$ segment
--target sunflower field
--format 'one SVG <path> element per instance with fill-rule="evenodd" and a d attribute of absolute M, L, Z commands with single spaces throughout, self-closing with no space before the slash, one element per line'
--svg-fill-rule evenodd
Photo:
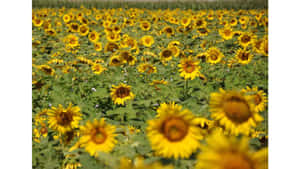
<path fill-rule="evenodd" d="M 81 6 L 77 8 L 33 8 L 32 13 L 32 158 L 33 169 L 212 169 L 268 169 L 268 114 L 267 110 L 268 80 L 268 9 L 180 9 L 110 8 L 90 8 Z"/>

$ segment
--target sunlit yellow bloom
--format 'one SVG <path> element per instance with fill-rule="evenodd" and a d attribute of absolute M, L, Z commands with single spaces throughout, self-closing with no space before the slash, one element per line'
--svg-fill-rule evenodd
<path fill-rule="evenodd" d="M 255 127 L 259 122 L 263 121 L 263 117 L 259 115 L 257 111 L 255 111 L 255 106 L 251 96 L 246 95 L 242 92 L 234 91 L 226 91 L 220 88 L 220 93 L 211 93 L 210 101 L 209 105 L 210 107 L 211 117 L 218 121 L 219 121 L 220 125 L 224 126 L 226 130 L 231 132 L 232 134 L 236 135 L 240 133 L 248 135 L 251 129 L 251 127 Z"/>
<path fill-rule="evenodd" d="M 89 33 L 88 36 L 89 40 L 94 43 L 96 43 L 99 39 L 99 33 L 95 31 L 93 31 Z"/>
<path fill-rule="evenodd" d="M 200 144 L 199 139 L 200 141 L 203 137 L 200 133 L 200 128 L 198 128 L 195 119 L 194 115 L 190 111 L 186 109 L 182 110 L 182 106 L 178 105 L 173 102 L 169 104 L 163 103 L 157 110 L 157 115 L 155 119 L 148 121 L 147 134 L 149 140 L 151 144 L 152 149 L 156 152 L 157 155 L 162 156 L 168 158 L 172 158 L 172 157 L 176 159 L 181 158 L 187 158 L 195 151 L 199 148 Z"/>
<path fill-rule="evenodd" d="M 154 38 L 153 37 L 149 35 L 146 35 L 142 37 L 141 40 L 142 44 L 147 47 L 151 47 L 154 43 Z"/>
<path fill-rule="evenodd" d="M 100 74 L 105 70 L 107 69 L 105 68 L 99 64 L 93 64 L 92 69 L 92 70 L 94 73 L 99 75 Z"/>
<path fill-rule="evenodd" d="M 226 137 L 220 133 L 216 132 L 213 135 L 209 136 L 206 140 L 207 145 L 201 147 L 201 153 L 199 153 L 197 160 L 196 169 L 268 169 L 268 149 L 264 148 L 257 151 L 250 148 L 249 143 L 249 139 L 245 137 L 238 139 L 235 137 Z"/>
<path fill-rule="evenodd" d="M 255 41 L 255 36 L 253 34 L 246 32 L 245 32 L 241 34 L 238 39 L 239 40 L 239 44 L 243 47 L 247 47 L 247 46 Z"/>
<path fill-rule="evenodd" d="M 45 74 L 53 76 L 55 72 L 55 70 L 51 67 L 47 65 L 39 65 L 37 68 L 44 72 Z"/>
<path fill-rule="evenodd" d="M 101 51 L 102 49 L 102 43 L 100 42 L 96 42 L 98 43 L 94 43 L 95 50 L 97 51 Z"/>
<path fill-rule="evenodd" d="M 206 57 L 207 62 L 213 64 L 219 63 L 222 59 L 224 56 L 222 52 L 217 48 L 216 47 L 213 47 L 209 48 L 206 52 L 207 56 Z"/>
<path fill-rule="evenodd" d="M 69 25 L 69 29 L 73 32 L 79 32 L 79 27 L 78 23 L 74 22 L 75 23 L 70 23 Z"/>
<path fill-rule="evenodd" d="M 111 33 L 106 34 L 106 37 L 108 41 L 113 42 L 119 41 L 121 37 L 120 38 L 120 34 L 111 32 Z"/>
<path fill-rule="evenodd" d="M 200 72 L 199 73 L 200 66 L 198 66 L 199 62 L 194 60 L 190 55 L 188 58 L 185 58 L 181 59 L 180 64 L 177 66 L 181 69 L 179 69 L 180 75 L 182 78 L 183 76 L 185 80 L 189 79 L 192 80 L 199 76 Z"/>
<path fill-rule="evenodd" d="M 79 27 L 79 33 L 81 36 L 85 36 L 89 34 L 89 27 L 85 24 L 81 25 Z"/>
<path fill-rule="evenodd" d="M 144 21 L 140 23 L 140 27 L 143 31 L 147 31 L 150 30 L 151 26 L 150 22 L 146 21 Z"/>
<path fill-rule="evenodd" d="M 123 60 L 130 65 L 134 65 L 137 60 L 135 56 L 132 55 L 129 51 L 125 50 L 124 50 L 122 51 L 121 51 L 119 55 L 121 58 L 121 60 Z"/>
<path fill-rule="evenodd" d="M 76 162 L 74 163 L 67 163 L 64 168 L 65 169 L 76 169 L 82 166 L 80 163 Z"/>
<path fill-rule="evenodd" d="M 172 60 L 172 57 L 174 54 L 172 50 L 168 48 L 164 49 L 160 52 L 160 59 L 164 62 Z"/>
<path fill-rule="evenodd" d="M 125 61 L 118 55 L 114 55 L 110 57 L 110 60 L 109 65 L 112 66 L 118 66 L 122 65 Z"/>
<path fill-rule="evenodd" d="M 235 57 L 238 62 L 242 64 L 249 64 L 251 61 L 253 57 L 253 56 L 250 51 L 248 51 L 244 49 L 238 49 L 236 53 Z"/>
<path fill-rule="evenodd" d="M 131 90 L 131 86 L 130 86 L 122 83 L 121 82 L 118 86 L 112 85 L 111 92 L 110 94 L 112 99 L 113 100 L 115 104 L 119 104 L 124 105 L 125 103 L 125 101 L 134 99 L 134 95 Z"/>
<path fill-rule="evenodd" d="M 39 27 L 43 25 L 44 21 L 38 18 L 37 18 L 32 21 L 34 25 L 34 26 Z"/>
<path fill-rule="evenodd" d="M 258 90 L 258 88 L 256 87 L 251 88 L 247 86 L 246 89 L 241 90 L 246 94 L 251 96 L 255 105 L 255 110 L 259 112 L 264 111 L 268 101 L 267 98 L 266 93 L 262 90 Z"/>
<path fill-rule="evenodd" d="M 78 106 L 74 106 L 73 108 L 71 102 L 67 108 L 63 108 L 63 107 L 60 103 L 57 108 L 53 106 L 52 107 L 48 112 L 49 121 L 48 122 L 50 128 L 59 132 L 63 134 L 64 133 L 78 127 L 79 126 L 79 122 L 82 118 L 81 117 L 80 109 Z"/>
<path fill-rule="evenodd" d="M 105 45 L 104 52 L 110 52 L 114 53 L 115 52 L 119 49 L 119 45 L 117 43 L 113 42 L 109 42 Z"/>
<path fill-rule="evenodd" d="M 116 127 L 112 125 L 106 123 L 104 118 L 99 119 L 101 120 L 96 120 L 95 118 L 93 122 L 88 121 L 85 125 L 80 127 L 81 136 L 78 142 L 78 147 L 82 147 L 92 156 L 98 156 L 97 152 L 111 152 L 115 146 L 116 142 L 117 143 L 115 131 Z"/>
<path fill-rule="evenodd" d="M 232 38 L 234 34 L 234 33 L 231 27 L 225 26 L 224 28 L 219 30 L 219 33 L 223 39 L 228 40 L 232 39 Z"/>

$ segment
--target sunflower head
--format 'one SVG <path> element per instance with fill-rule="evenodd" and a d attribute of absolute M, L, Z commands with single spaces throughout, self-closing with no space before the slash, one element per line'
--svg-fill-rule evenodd
<path fill-rule="evenodd" d="M 146 31 L 150 30 L 151 26 L 150 22 L 146 21 L 142 21 L 140 24 L 140 28 L 144 31 Z"/>
<path fill-rule="evenodd" d="M 152 36 L 148 35 L 144 36 L 141 38 L 141 40 L 142 44 L 147 47 L 151 47 L 152 46 L 154 42 L 154 38 Z"/>
<path fill-rule="evenodd" d="M 99 39 L 99 33 L 95 31 L 93 31 L 89 33 L 88 37 L 91 42 L 96 43 Z"/>
<path fill-rule="evenodd" d="M 55 72 L 55 70 L 51 67 L 47 65 L 41 65 L 37 67 L 39 69 L 46 74 L 49 75 L 53 76 Z"/>
<path fill-rule="evenodd" d="M 112 66 L 119 66 L 123 64 L 124 62 L 123 58 L 122 58 L 118 55 L 114 55 L 110 57 L 110 60 L 109 65 Z"/>
<path fill-rule="evenodd" d="M 223 169 L 266 169 L 266 167 L 268 156 L 268 149 L 266 148 L 256 151 L 252 150 L 249 146 L 249 139 L 244 137 L 238 139 L 235 137 L 226 137 L 222 134 L 218 132 L 215 132 L 207 138 L 206 141 L 207 145 L 202 147 L 202 151 L 198 156 L 196 167 L 196 169 L 216 169 L 214 168 Z"/>
<path fill-rule="evenodd" d="M 135 56 L 133 56 L 131 52 L 127 50 L 122 50 L 124 51 L 121 51 L 119 55 L 120 55 L 121 59 L 123 60 L 130 65 L 134 65 L 136 61 L 137 60 Z"/>
<path fill-rule="evenodd" d="M 134 95 L 131 90 L 131 86 L 130 86 L 122 83 L 117 86 L 113 85 L 112 84 L 111 92 L 110 94 L 114 103 L 117 104 L 125 105 L 125 101 L 134 99 Z"/>
<path fill-rule="evenodd" d="M 79 33 L 81 36 L 85 36 L 89 34 L 89 27 L 85 24 L 81 25 L 79 27 Z"/>
<path fill-rule="evenodd" d="M 163 49 L 160 53 L 160 57 L 163 62 L 169 61 L 172 60 L 173 52 L 171 49 L 167 48 L 165 49 Z"/>
<path fill-rule="evenodd" d="M 239 44 L 243 47 L 245 48 L 246 47 L 250 44 L 252 44 L 255 40 L 256 37 L 252 34 L 247 32 L 245 32 L 241 34 L 238 39 L 239 40 Z"/>
<path fill-rule="evenodd" d="M 255 111 L 255 107 L 251 97 L 246 95 L 242 92 L 234 91 L 226 91 L 221 88 L 219 93 L 212 93 L 209 105 L 212 118 L 213 118 L 219 122 L 221 126 L 224 126 L 226 130 L 236 135 L 241 133 L 247 135 L 249 134 L 251 127 L 253 127 L 264 119 L 259 115 L 257 111 Z"/>
<path fill-rule="evenodd" d="M 235 57 L 239 63 L 243 64 L 247 64 L 250 63 L 253 57 L 254 56 L 250 53 L 251 52 L 246 50 L 246 49 L 239 49 L 236 54 Z"/>
<path fill-rule="evenodd" d="M 232 39 L 232 38 L 234 34 L 234 33 L 231 27 L 227 26 L 223 27 L 225 28 L 219 30 L 219 33 L 223 39 L 228 40 Z"/>
<path fill-rule="evenodd" d="M 96 120 L 95 118 L 93 122 L 88 121 L 85 125 L 80 127 L 80 136 L 81 136 L 78 142 L 79 147 L 84 147 L 87 152 L 92 156 L 97 156 L 98 151 L 99 152 L 111 152 L 117 142 L 118 141 L 114 138 L 116 137 L 115 131 L 116 127 L 112 125 L 106 123 L 104 118 L 99 119 L 101 120 Z"/>
<path fill-rule="evenodd" d="M 243 90 L 241 91 L 247 95 L 251 96 L 254 104 L 255 104 L 255 110 L 259 112 L 264 111 L 267 103 L 268 102 L 267 100 L 267 96 L 266 96 L 267 94 L 262 90 L 258 90 L 258 88 L 256 87 L 250 88 L 248 85 L 245 90 L 244 88 Z"/>
<path fill-rule="evenodd" d="M 64 108 L 60 103 L 56 109 L 56 107 L 52 107 L 48 112 L 49 122 L 48 120 L 49 126 L 50 128 L 55 130 L 62 134 L 66 133 L 66 132 L 78 127 L 78 124 L 81 119 L 81 117 L 80 108 L 77 106 L 73 107 L 71 102 L 67 108 Z"/>
<path fill-rule="evenodd" d="M 217 48 L 216 47 L 213 47 L 209 48 L 206 52 L 207 56 L 206 57 L 208 63 L 215 64 L 220 62 L 224 56 L 222 52 Z"/>
<path fill-rule="evenodd" d="M 107 69 L 102 66 L 103 65 L 97 64 L 96 63 L 92 65 L 92 70 L 94 73 L 99 75 L 100 74 Z"/>
<path fill-rule="evenodd" d="M 109 42 L 105 45 L 104 52 L 109 52 L 113 53 L 117 51 L 119 48 L 118 44 L 114 42 Z"/>
<path fill-rule="evenodd" d="M 188 158 L 193 152 L 199 148 L 199 140 L 202 139 L 202 135 L 200 134 L 200 130 L 197 126 L 194 115 L 188 110 L 181 110 L 182 107 L 178 105 L 173 102 L 169 104 L 163 103 L 157 110 L 158 113 L 156 118 L 152 120 L 148 121 L 147 134 L 151 144 L 153 150 L 155 150 L 156 154 L 167 158 L 174 157 L 175 159 L 180 158 Z"/>
<path fill-rule="evenodd" d="M 190 79 L 192 80 L 199 76 L 200 71 L 199 73 L 200 66 L 198 66 L 199 62 L 194 60 L 190 55 L 188 58 L 185 58 L 181 59 L 180 64 L 178 66 L 180 69 L 179 68 L 180 76 L 184 77 L 185 80 Z"/>

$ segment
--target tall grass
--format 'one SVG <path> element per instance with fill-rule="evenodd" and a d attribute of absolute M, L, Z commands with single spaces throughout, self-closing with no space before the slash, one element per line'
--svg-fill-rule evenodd
<path fill-rule="evenodd" d="M 82 5 L 87 8 L 96 8 L 100 9 L 104 8 L 108 9 L 109 8 L 134 8 L 157 9 L 168 9 L 166 8 L 173 9 L 177 8 L 184 9 L 191 9 L 195 10 L 204 9 L 260 9 L 264 8 L 264 9 L 268 8 L 268 0 L 217 0 L 213 1 L 205 0 L 158 0 L 154 1 L 148 0 L 141 1 L 127 0 L 32 0 L 32 8 L 58 8 L 62 7 L 71 8 L 78 8 Z"/>

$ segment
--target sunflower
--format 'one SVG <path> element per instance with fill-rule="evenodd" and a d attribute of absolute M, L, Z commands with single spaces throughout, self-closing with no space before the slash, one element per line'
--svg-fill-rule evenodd
<path fill-rule="evenodd" d="M 123 60 L 130 65 L 134 65 L 136 61 L 137 60 L 135 56 L 132 55 L 129 51 L 125 50 L 124 50 L 122 51 L 121 51 L 119 55 L 121 58 Z"/>
<path fill-rule="evenodd" d="M 194 26 L 197 30 L 197 28 L 206 27 L 207 23 L 203 18 L 199 18 L 195 20 L 194 22 Z"/>
<path fill-rule="evenodd" d="M 99 64 L 93 64 L 92 69 L 92 70 L 94 73 L 99 75 L 100 74 L 107 69 L 105 68 Z"/>
<path fill-rule="evenodd" d="M 184 16 L 181 20 L 181 22 L 180 22 L 182 26 L 187 27 L 188 27 L 191 22 L 191 18 L 185 17 Z"/>
<path fill-rule="evenodd" d="M 80 163 L 76 162 L 74 163 L 67 163 L 63 169 L 76 169 L 81 167 L 82 165 Z"/>
<path fill-rule="evenodd" d="M 234 34 L 234 33 L 231 27 L 227 26 L 223 27 L 225 28 L 219 30 L 219 33 L 223 39 L 228 40 L 232 39 L 232 38 Z"/>
<path fill-rule="evenodd" d="M 99 33 L 95 31 L 93 31 L 89 33 L 88 36 L 89 40 L 94 43 L 96 43 L 99 39 Z"/>
<path fill-rule="evenodd" d="M 255 43 L 252 43 L 252 49 L 257 53 L 262 53 L 264 52 L 260 49 L 262 49 L 261 45 L 262 47 L 263 39 L 257 39 L 253 42 Z"/>
<path fill-rule="evenodd" d="M 119 66 L 123 64 L 124 62 L 124 60 L 118 55 L 114 55 L 110 57 L 110 60 L 109 65 L 112 66 Z"/>
<path fill-rule="evenodd" d="M 142 21 L 140 24 L 140 28 L 144 31 L 146 31 L 150 30 L 151 26 L 150 22 L 146 21 Z"/>
<path fill-rule="evenodd" d="M 145 163 L 143 158 L 139 157 L 138 157 L 133 161 L 127 158 L 123 157 L 120 160 L 119 168 L 117 169 L 173 169 L 173 166 L 169 165 L 163 166 L 160 162 L 146 163 Z"/>
<path fill-rule="evenodd" d="M 40 65 L 36 67 L 45 73 L 45 74 L 53 76 L 55 72 L 55 70 L 51 67 L 47 65 Z"/>
<path fill-rule="evenodd" d="M 63 17 L 63 21 L 66 23 L 70 22 L 71 20 L 71 16 L 67 14 L 66 13 Z"/>
<path fill-rule="evenodd" d="M 101 51 L 102 49 L 102 43 L 101 42 L 98 42 L 94 43 L 95 50 L 97 51 Z"/>
<path fill-rule="evenodd" d="M 73 32 L 79 32 L 79 27 L 78 23 L 73 22 L 75 23 L 70 23 L 69 25 L 69 29 Z"/>
<path fill-rule="evenodd" d="M 200 52 L 202 53 L 198 53 L 195 57 L 201 61 L 201 62 L 205 62 L 207 55 L 207 53 L 205 52 Z"/>
<path fill-rule="evenodd" d="M 82 25 L 80 25 L 79 28 L 79 33 L 81 36 L 85 36 L 89 34 L 89 29 L 88 25 L 84 24 Z"/>
<path fill-rule="evenodd" d="M 63 107 L 60 103 L 57 108 L 53 106 L 52 107 L 47 113 L 49 119 L 48 123 L 50 128 L 55 130 L 62 134 L 73 129 L 78 127 L 78 124 L 81 119 L 82 119 L 81 116 L 80 109 L 78 106 L 72 107 L 72 103 L 71 102 L 67 108 L 63 108 Z"/>
<path fill-rule="evenodd" d="M 120 26 L 115 25 L 112 29 L 113 32 L 117 34 L 121 33 L 121 29 Z"/>
<path fill-rule="evenodd" d="M 115 133 L 116 127 L 112 125 L 106 123 L 104 118 L 99 119 L 101 120 L 96 120 L 95 118 L 93 122 L 88 121 L 85 125 L 80 127 L 80 134 L 81 136 L 77 144 L 79 146 L 77 147 L 82 147 L 92 156 L 97 156 L 98 151 L 99 152 L 111 152 L 117 142 L 116 138 L 115 140 L 116 135 Z"/>
<path fill-rule="evenodd" d="M 65 40 L 66 45 L 71 47 L 72 48 L 78 46 L 79 46 L 78 37 L 75 35 L 69 34 L 66 38 L 65 36 L 64 42 Z"/>
<path fill-rule="evenodd" d="M 254 42 L 255 40 L 255 36 L 250 33 L 246 32 L 245 32 L 241 34 L 238 39 L 239 40 L 239 44 L 243 47 L 245 48 L 246 47 L 250 44 Z"/>
<path fill-rule="evenodd" d="M 163 28 L 162 31 L 162 32 L 167 34 L 167 37 L 169 37 L 173 35 L 174 35 L 175 31 L 171 26 L 167 26 Z"/>
<path fill-rule="evenodd" d="M 111 42 L 115 42 L 120 40 L 120 38 L 121 38 L 119 33 L 115 33 L 111 32 L 109 33 L 107 33 L 106 36 L 107 40 Z"/>
<path fill-rule="evenodd" d="M 246 95 L 242 92 L 232 91 L 226 91 L 220 88 L 220 93 L 212 93 L 209 105 L 210 107 L 211 117 L 218 121 L 220 125 L 225 127 L 225 130 L 230 131 L 232 134 L 237 135 L 240 133 L 243 134 L 248 135 L 251 128 L 256 126 L 259 122 L 263 121 L 263 117 L 260 116 L 255 110 L 255 106 L 252 100 L 252 97 Z"/>
<path fill-rule="evenodd" d="M 250 52 L 250 51 L 245 50 L 247 49 L 238 49 L 238 51 L 236 53 L 235 57 L 238 62 L 242 64 L 249 64 L 251 61 L 253 57 L 253 56 Z"/>
<path fill-rule="evenodd" d="M 196 169 L 268 169 L 267 163 L 268 159 L 268 149 L 266 148 L 256 151 L 250 149 L 249 144 L 249 139 L 245 137 L 239 139 L 235 137 L 226 137 L 219 133 L 215 132 L 205 140 L 208 145 L 202 146 L 202 152 L 198 155 L 197 160 Z"/>
<path fill-rule="evenodd" d="M 177 47 L 181 45 L 181 43 L 179 41 L 175 40 L 173 41 L 171 41 L 168 45 L 168 47 L 171 47 L 176 46 Z"/>
<path fill-rule="evenodd" d="M 212 63 L 210 64 L 215 64 L 220 62 L 224 56 L 222 52 L 217 48 L 216 47 L 212 47 L 210 48 L 206 51 L 207 57 L 206 55 L 207 62 Z"/>
<path fill-rule="evenodd" d="M 141 42 L 144 46 L 148 47 L 151 47 L 154 43 L 154 38 L 153 37 L 149 35 L 146 35 L 141 38 Z"/>
<path fill-rule="evenodd" d="M 119 104 L 124 105 L 125 101 L 134 99 L 134 95 L 131 90 L 131 86 L 121 83 L 118 86 L 112 85 L 111 92 L 110 94 L 114 103 L 115 104 Z"/>
<path fill-rule="evenodd" d="M 55 29 L 51 28 L 47 29 L 45 31 L 47 35 L 54 36 L 56 35 L 56 33 Z"/>
<path fill-rule="evenodd" d="M 182 110 L 182 106 L 176 104 L 173 102 L 168 104 L 164 103 L 160 105 L 160 106 L 157 110 L 158 113 L 156 118 L 148 121 L 148 126 L 146 130 L 147 131 L 147 135 L 150 141 L 152 149 L 155 150 L 156 154 L 164 157 L 169 158 L 174 157 L 175 159 L 182 158 L 187 158 L 200 147 L 199 141 L 204 137 L 200 134 L 200 130 L 197 126 L 194 115 L 188 109 Z"/>
<path fill-rule="evenodd" d="M 160 52 L 160 59 L 164 62 L 172 60 L 172 58 L 173 54 L 174 54 L 172 50 L 168 48 L 164 49 Z"/>
<path fill-rule="evenodd" d="M 34 26 L 39 27 L 43 25 L 44 21 L 39 18 L 35 18 L 32 22 L 33 22 Z"/>
<path fill-rule="evenodd" d="M 242 92 L 246 93 L 246 94 L 251 96 L 255 105 L 255 110 L 258 112 L 264 111 L 267 103 L 268 102 L 267 99 L 266 93 L 262 90 L 258 90 L 258 88 L 256 87 L 251 88 L 247 86 L 246 89 L 243 89 Z"/>
<path fill-rule="evenodd" d="M 181 51 L 177 46 L 168 46 L 168 47 L 172 52 L 174 57 L 178 57 Z"/>
<path fill-rule="evenodd" d="M 142 63 L 138 66 L 138 70 L 141 74 L 142 73 L 146 72 L 147 74 L 156 73 L 157 71 L 156 67 L 149 63 Z"/>
<path fill-rule="evenodd" d="M 207 36 L 210 31 L 210 30 L 205 27 L 200 27 L 198 28 L 197 29 L 198 34 L 199 32 L 199 36 Z"/>
<path fill-rule="evenodd" d="M 109 42 L 105 45 L 104 52 L 112 52 L 113 53 L 119 49 L 119 45 L 117 43 L 113 42 Z"/>
<path fill-rule="evenodd" d="M 229 23 L 231 26 L 236 26 L 238 22 L 236 18 L 232 18 Z"/>
<path fill-rule="evenodd" d="M 268 56 L 268 39 L 265 37 L 261 45 L 261 49 L 262 53 L 264 56 Z"/>
<path fill-rule="evenodd" d="M 180 64 L 177 66 L 181 69 L 179 69 L 180 75 L 182 78 L 183 76 L 185 80 L 190 79 L 192 80 L 199 76 L 200 71 L 199 73 L 200 66 L 198 66 L 199 62 L 194 60 L 193 60 L 191 56 L 187 57 L 189 58 L 185 58 L 181 59 Z"/>

